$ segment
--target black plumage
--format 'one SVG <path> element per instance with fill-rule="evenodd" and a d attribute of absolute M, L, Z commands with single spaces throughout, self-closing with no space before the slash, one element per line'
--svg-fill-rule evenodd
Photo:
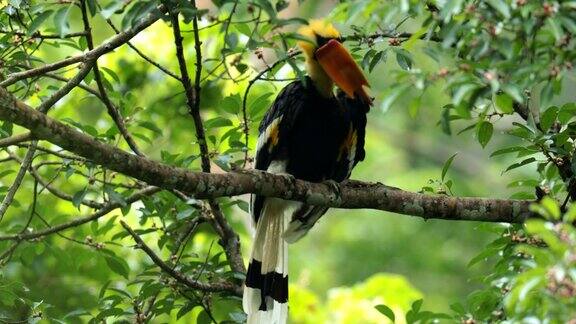
<path fill-rule="evenodd" d="M 363 102 L 358 98 L 354 99 L 347 97 L 344 93 L 339 91 L 337 97 L 326 98 L 319 94 L 308 76 L 307 82 L 295 81 L 287 85 L 280 93 L 273 104 L 264 117 L 259 128 L 261 144 L 256 152 L 255 168 L 259 170 L 267 170 L 272 161 L 287 161 L 285 173 L 289 174 L 298 179 L 314 182 L 329 180 L 340 182 L 348 178 L 353 167 L 365 158 L 364 143 L 366 120 L 366 114 L 369 110 L 369 104 Z M 257 223 L 260 214 L 264 197 L 253 195 L 252 200 L 252 216 Z M 266 134 L 266 130 L 279 118 L 278 131 L 271 136 Z M 345 143 L 351 131 L 356 133 L 356 139 L 355 143 Z M 355 150 L 354 156 L 350 156 L 350 150 Z"/>
<path fill-rule="evenodd" d="M 366 115 L 369 110 L 369 103 L 364 102 L 358 97 L 354 99 L 346 96 L 342 91 L 337 96 L 325 97 L 320 94 L 308 76 L 306 82 L 295 81 L 287 85 L 280 93 L 263 119 L 259 128 L 260 135 L 255 160 L 255 169 L 289 174 L 298 179 L 314 182 L 329 180 L 340 182 L 348 178 L 354 166 L 365 158 L 364 143 Z M 287 301 L 288 287 L 288 278 L 281 273 L 262 271 L 261 260 L 251 259 L 247 275 L 246 286 L 260 291 L 261 299 L 259 310 L 267 310 L 266 296 L 282 303 Z M 300 203 L 293 211 L 285 238 L 289 242 L 294 242 L 304 235 L 329 208 L 309 205 Z M 251 198 L 251 213 L 256 224 L 260 219 L 267 198 L 254 194 Z M 274 164 L 282 167 L 271 169 Z"/>

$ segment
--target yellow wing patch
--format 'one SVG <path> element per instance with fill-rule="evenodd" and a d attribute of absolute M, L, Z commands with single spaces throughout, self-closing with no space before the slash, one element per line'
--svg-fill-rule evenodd
<path fill-rule="evenodd" d="M 355 130 L 351 127 L 350 127 L 348 135 L 342 143 L 340 147 L 339 156 L 338 155 L 338 160 L 342 159 L 342 155 L 354 151 L 355 153 L 355 148 L 357 140 L 357 134 Z"/>
<path fill-rule="evenodd" d="M 259 137 L 257 147 L 257 151 L 264 147 L 265 144 L 269 144 L 268 145 L 267 149 L 270 154 L 274 147 L 279 143 L 280 135 L 280 123 L 282 119 L 282 115 L 272 121 L 267 127 L 264 132 L 263 131 Z"/>
<path fill-rule="evenodd" d="M 278 123 L 273 123 L 275 124 L 271 125 L 272 127 L 270 130 L 269 140 L 270 142 L 269 147 L 269 151 L 271 151 L 273 147 L 277 145 L 279 141 L 279 127 Z"/>

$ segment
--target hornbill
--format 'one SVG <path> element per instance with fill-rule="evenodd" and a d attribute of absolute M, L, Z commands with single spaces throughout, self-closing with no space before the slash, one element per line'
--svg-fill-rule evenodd
<path fill-rule="evenodd" d="M 255 163 L 256 169 L 314 182 L 326 181 L 337 190 L 336 183 L 348 179 L 353 167 L 365 157 L 364 144 L 366 116 L 371 104 L 371 99 L 364 88 L 368 83 L 360 69 L 340 42 L 340 34 L 332 24 L 319 20 L 312 20 L 298 32 L 310 41 L 298 41 L 306 60 L 307 75 L 304 80 L 294 81 L 282 89 L 260 124 Z M 287 243 L 292 243 L 303 237 L 328 208 L 274 198 L 251 195 L 251 214 L 255 223 L 256 231 L 244 289 L 243 307 L 248 316 L 248 323 L 285 323 L 287 318 L 288 282 Z M 333 89 L 335 83 L 340 89 L 335 96 Z"/>

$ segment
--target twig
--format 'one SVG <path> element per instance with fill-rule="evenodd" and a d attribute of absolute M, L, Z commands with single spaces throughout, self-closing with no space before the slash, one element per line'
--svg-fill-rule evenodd
<path fill-rule="evenodd" d="M 125 43 L 131 48 L 143 59 L 159 69 L 160 70 L 171 77 L 181 82 L 181 78 L 146 55 L 130 42 Z M 110 19 L 106 20 L 110 27 L 114 30 L 116 34 L 119 34 L 120 32 L 113 23 Z"/>
<path fill-rule="evenodd" d="M 13 183 L 10 187 L 0 206 L 0 221 L 2 220 L 5 213 L 12 202 L 16 193 L 20 186 L 26 173 L 31 165 L 36 150 L 37 140 L 33 141 L 24 158 L 22 161 L 20 168 L 15 178 Z"/>
<path fill-rule="evenodd" d="M 44 34 L 39 31 L 37 31 L 29 35 L 27 33 L 23 32 L 14 31 L 0 30 L 0 34 L 12 34 L 17 36 L 34 38 L 47 39 L 54 39 L 71 38 L 85 36 L 85 32 L 84 31 L 80 32 L 76 32 L 68 33 L 63 35 L 51 34 Z"/>
<path fill-rule="evenodd" d="M 196 64 L 195 83 L 193 88 L 188 72 L 183 49 L 183 38 L 182 38 L 179 25 L 178 14 L 170 14 L 171 19 L 177 59 L 179 64 L 182 83 L 184 88 L 190 115 L 192 116 L 195 125 L 196 137 L 200 147 L 202 170 L 205 172 L 210 172 L 210 162 L 208 154 L 208 149 L 205 137 L 205 134 L 200 114 L 200 94 L 201 88 L 200 83 L 200 79 L 202 68 L 201 44 L 198 36 L 195 36 Z M 193 23 L 197 28 L 197 18 L 193 18 Z"/>
<path fill-rule="evenodd" d="M 40 151 L 44 154 L 54 155 L 54 156 L 73 161 L 80 162 L 85 162 L 88 161 L 84 158 L 79 156 L 63 153 L 59 151 L 55 151 L 41 146 L 37 146 L 37 151 Z M 14 145 L 21 147 L 27 148 L 31 145 L 27 144 L 24 144 L 18 143 Z"/>
<path fill-rule="evenodd" d="M 31 133 L 29 132 L 28 132 L 20 134 L 11 136 L 11 137 L 0 139 L 0 147 L 6 147 L 19 144 L 20 143 L 28 141 L 32 139 Z"/>
<path fill-rule="evenodd" d="M 410 39 L 413 35 L 412 33 L 404 32 L 400 33 L 396 32 L 379 32 L 374 34 L 366 35 L 357 34 L 346 36 L 341 38 L 341 41 L 345 42 L 346 41 L 361 41 L 367 39 L 371 39 L 373 40 L 379 38 L 395 38 Z M 419 36 L 419 39 L 432 41 L 435 42 L 443 42 L 442 38 L 441 38 L 436 35 L 432 35 L 427 40 L 427 34 Z"/>
<path fill-rule="evenodd" d="M 203 291 L 214 292 L 229 292 L 239 296 L 243 293 L 241 287 L 240 287 L 228 282 L 223 281 L 206 283 L 194 280 L 169 266 L 168 264 L 161 260 L 159 256 L 149 247 L 131 227 L 122 220 L 119 221 L 124 228 L 132 237 L 137 244 L 136 248 L 142 249 L 158 267 L 173 278 L 180 283 L 185 285 L 190 288 Z"/>
<path fill-rule="evenodd" d="M 84 90 L 100 99 L 101 99 L 101 97 L 100 93 L 96 90 L 92 88 L 81 83 L 76 86 Z M 68 82 L 71 80 L 56 74 L 48 72 L 44 74 L 44 76 L 52 79 L 64 82 Z"/>
<path fill-rule="evenodd" d="M 139 33 L 154 23 L 162 17 L 155 12 L 151 12 L 132 28 L 113 37 L 109 40 L 92 50 L 80 55 L 67 58 L 60 61 L 42 66 L 37 68 L 10 74 L 4 81 L 0 82 L 0 86 L 5 87 L 11 85 L 16 82 L 23 79 L 36 76 L 68 66 L 76 63 L 92 61 L 122 45 Z M 166 13 L 166 8 L 163 6 L 158 6 L 158 11 L 162 13 Z"/>
<path fill-rule="evenodd" d="M 90 71 L 95 61 L 84 62 L 79 72 L 72 78 L 61 88 L 55 92 L 47 99 L 38 106 L 38 111 L 45 113 L 55 104 L 62 98 L 78 85 L 86 76 Z"/>
<path fill-rule="evenodd" d="M 58 198 L 72 202 L 74 200 L 72 196 L 57 189 L 53 187 L 50 183 L 51 181 L 48 182 L 43 179 L 38 172 L 38 170 L 34 167 L 29 166 L 29 171 L 32 176 L 45 188 L 51 193 Z M 80 203 L 91 208 L 98 209 L 103 208 L 106 204 L 91 200 L 83 199 Z M 21 164 L 25 161 L 20 159 L 16 155 L 12 154 L 10 156 L 16 161 L 20 162 Z"/>
<path fill-rule="evenodd" d="M 200 113 L 200 99 L 201 87 L 200 83 L 202 70 L 202 64 L 201 43 L 198 30 L 198 20 L 195 15 L 192 21 L 193 27 L 196 31 L 194 34 L 195 42 L 196 62 L 195 83 L 193 88 L 189 77 L 183 52 L 182 38 L 179 26 L 178 16 L 175 14 L 171 15 L 177 56 L 181 72 L 182 81 L 185 91 L 190 113 L 193 119 L 195 126 L 197 139 L 200 147 L 202 171 L 206 173 L 211 173 L 208 147 L 205 139 L 205 135 L 202 121 Z M 239 240 L 238 236 L 228 223 L 222 212 L 220 207 L 217 202 L 213 200 L 209 200 L 209 204 L 216 224 L 215 229 L 222 238 L 222 244 L 232 269 L 239 272 L 244 272 L 245 268 L 241 255 Z M 193 8 L 196 8 L 196 2 L 192 1 Z"/>
<path fill-rule="evenodd" d="M 115 209 L 123 207 L 123 204 L 119 202 L 109 202 L 104 207 L 93 213 L 83 217 L 75 218 L 71 221 L 52 226 L 47 229 L 30 232 L 0 236 L 0 241 L 17 240 L 26 240 L 35 239 L 60 232 L 70 228 L 77 227 L 81 225 L 98 219 L 106 215 Z M 142 199 L 144 197 L 152 195 L 161 190 L 161 188 L 150 186 L 133 194 L 129 197 L 125 199 L 125 204 L 131 204 Z"/>
<path fill-rule="evenodd" d="M 129 133 L 122 117 L 119 113 L 118 110 L 111 101 L 108 96 L 105 88 L 103 84 L 101 73 L 98 67 L 97 61 L 95 60 L 92 67 L 94 77 L 100 93 L 102 101 L 106 107 L 108 113 L 113 120 L 121 134 L 133 152 L 138 155 L 143 156 L 137 145 L 132 137 Z M 85 0 L 81 0 L 81 5 L 82 19 L 86 35 L 87 45 L 89 50 L 94 50 L 94 44 L 89 21 Z"/>
<path fill-rule="evenodd" d="M 229 28 L 231 20 L 236 11 L 239 1 L 235 0 L 230 13 L 225 23 L 225 28 L 223 38 L 226 44 L 228 37 Z M 222 55 L 222 62 L 224 66 L 224 68 L 230 79 L 236 82 L 232 76 L 229 70 L 226 60 L 227 60 L 227 56 L 224 51 L 221 51 Z M 199 31 L 199 29 L 197 23 L 197 19 L 195 19 L 196 23 L 196 24 L 193 25 L 193 30 L 196 38 L 198 39 Z M 194 8 L 196 8 L 195 2 L 194 4 Z"/>

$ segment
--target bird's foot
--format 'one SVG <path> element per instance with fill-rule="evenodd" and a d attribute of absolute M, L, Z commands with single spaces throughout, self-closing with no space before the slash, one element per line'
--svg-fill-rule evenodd
<path fill-rule="evenodd" d="M 285 173 L 279 173 L 276 175 L 281 176 L 285 179 L 285 181 L 293 186 L 294 186 L 296 182 L 296 178 L 291 174 Z"/>
<path fill-rule="evenodd" d="M 322 183 L 326 185 L 330 188 L 334 195 L 333 201 L 340 201 L 341 199 L 341 190 L 340 183 L 334 180 L 330 179 L 326 180 L 325 179 Z"/>

